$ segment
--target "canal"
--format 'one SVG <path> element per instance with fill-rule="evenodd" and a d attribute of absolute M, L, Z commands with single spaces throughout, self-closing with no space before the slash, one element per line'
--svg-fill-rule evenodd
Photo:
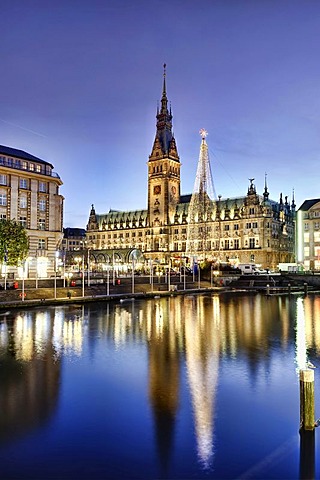
<path fill-rule="evenodd" d="M 320 296 L 295 296 L 269 297 L 257 295 L 214 294 L 210 295 L 193 295 L 118 302 L 15 310 L 0 314 L 0 479 L 93 479 L 285 479 L 320 478 L 320 453 L 316 454 L 319 431 L 315 428 L 314 437 L 307 441 L 299 433 L 299 371 L 308 361 L 315 365 L 315 416 L 320 415 Z"/>

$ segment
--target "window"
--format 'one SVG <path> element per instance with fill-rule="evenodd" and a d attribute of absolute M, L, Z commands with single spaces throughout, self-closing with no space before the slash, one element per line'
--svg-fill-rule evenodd
<path fill-rule="evenodd" d="M 41 211 L 45 211 L 46 209 L 46 200 L 42 199 L 40 199 L 39 202 L 39 210 Z"/>
<path fill-rule="evenodd" d="M 7 204 L 7 194 L 5 193 L 0 193 L 0 206 L 6 206 Z"/>
<path fill-rule="evenodd" d="M 309 225 L 306 221 L 304 225 L 304 229 L 305 231 L 309 230 Z"/>
<path fill-rule="evenodd" d="M 225 250 L 229 250 L 230 246 L 229 244 L 229 240 L 225 240 Z"/>
<path fill-rule="evenodd" d="M 257 228 L 258 226 L 257 222 L 253 222 L 252 224 L 252 228 Z"/>
<path fill-rule="evenodd" d="M 41 192 L 45 192 L 47 191 L 46 184 L 45 182 L 39 182 L 39 191 Z"/>
<path fill-rule="evenodd" d="M 224 225 L 224 229 L 225 231 L 229 231 L 229 227 L 230 228 L 228 224 L 226 225 Z"/>
<path fill-rule="evenodd" d="M 239 249 L 239 239 L 235 239 L 234 242 L 234 249 Z"/>
<path fill-rule="evenodd" d="M 22 161 L 22 169 L 26 170 L 27 168 L 27 162 L 26 161 Z"/>
<path fill-rule="evenodd" d="M 46 225 L 45 223 L 45 219 L 39 219 L 39 221 L 38 226 L 39 230 L 45 230 Z"/>
<path fill-rule="evenodd" d="M 7 215 L 5 214 L 0 214 L 0 220 L 6 220 L 7 219 Z"/>
<path fill-rule="evenodd" d="M 42 250 L 46 249 L 46 239 L 38 239 L 38 249 Z"/>
<path fill-rule="evenodd" d="M 29 169 L 30 171 L 34 171 L 35 166 L 33 165 L 35 164 L 31 163 L 29 165 Z"/>
<path fill-rule="evenodd" d="M 138 232 L 138 236 L 141 237 L 142 237 L 142 232 L 140 232 L 142 231 Z"/>
<path fill-rule="evenodd" d="M 23 216 L 20 216 L 19 220 L 21 225 L 25 228 L 27 228 L 27 218 Z"/>
<path fill-rule="evenodd" d="M 234 230 L 237 231 L 239 230 L 239 224 L 234 224 Z"/>
<path fill-rule="evenodd" d="M 250 238 L 249 241 L 249 248 L 255 248 L 255 240 L 254 238 Z"/>
<path fill-rule="evenodd" d="M 179 229 L 174 229 L 174 234 L 177 234 L 175 235 L 179 234 Z"/>
<path fill-rule="evenodd" d="M 0 184 L 3 185 L 7 185 L 7 175 L 0 175 Z"/>
<path fill-rule="evenodd" d="M 246 227 L 247 229 L 251 229 L 251 222 L 247 223 L 246 222 Z"/>
<path fill-rule="evenodd" d="M 25 196 L 21 196 L 20 199 L 20 208 L 23 209 L 27 208 L 27 197 Z"/>
<path fill-rule="evenodd" d="M 249 213 L 250 215 L 254 215 L 255 211 L 255 209 L 253 208 L 249 208 Z"/>
<path fill-rule="evenodd" d="M 20 178 L 20 184 L 19 182 L 20 188 L 25 189 L 29 188 L 28 187 L 28 180 L 24 178 Z"/>
<path fill-rule="evenodd" d="M 40 165 L 36 165 L 36 172 L 40 173 L 41 171 L 41 166 Z"/>

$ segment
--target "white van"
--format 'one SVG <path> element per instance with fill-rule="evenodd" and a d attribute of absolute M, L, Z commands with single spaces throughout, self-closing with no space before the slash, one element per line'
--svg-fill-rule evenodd
<path fill-rule="evenodd" d="M 238 263 L 237 268 L 241 270 L 242 274 L 255 274 L 256 270 L 257 270 L 256 266 L 257 265 L 253 263 L 250 263 L 246 264 L 239 264 Z"/>

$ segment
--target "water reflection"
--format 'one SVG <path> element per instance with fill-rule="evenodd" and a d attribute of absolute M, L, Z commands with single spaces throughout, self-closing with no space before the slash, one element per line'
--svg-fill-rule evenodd
<path fill-rule="evenodd" d="M 223 297 L 217 296 L 192 296 L 163 298 L 144 301 L 129 301 L 121 303 L 28 310 L 2 317 L 0 323 L 0 382 L 1 441 L 14 437 L 42 422 L 48 421 L 57 404 L 61 379 L 61 366 L 64 358 L 81 359 L 87 348 L 93 350 L 98 343 L 105 342 L 114 345 L 115 350 L 142 343 L 147 348 L 148 366 L 148 397 L 153 417 L 154 439 L 163 476 L 168 472 L 174 450 L 176 426 L 181 402 L 181 386 L 185 369 L 192 410 L 198 460 L 203 469 L 213 466 L 218 446 L 216 440 L 216 409 L 221 366 L 226 358 L 234 362 L 240 357 L 245 360 L 251 382 L 256 383 L 262 370 L 267 376 L 271 369 L 272 356 L 275 346 L 284 352 L 295 345 L 295 359 L 297 369 L 304 368 L 311 348 L 320 353 L 320 333 L 316 327 L 320 319 L 320 297 L 295 298 L 281 297 L 268 299 L 259 296 Z"/>

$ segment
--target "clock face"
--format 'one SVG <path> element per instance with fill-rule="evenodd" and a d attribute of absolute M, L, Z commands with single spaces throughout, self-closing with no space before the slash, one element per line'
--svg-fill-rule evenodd
<path fill-rule="evenodd" d="M 154 194 L 157 195 L 161 193 L 161 187 L 160 185 L 156 185 L 155 187 L 154 185 Z"/>
<path fill-rule="evenodd" d="M 172 186 L 171 191 L 174 196 L 176 193 L 176 187 L 174 186 Z"/>

